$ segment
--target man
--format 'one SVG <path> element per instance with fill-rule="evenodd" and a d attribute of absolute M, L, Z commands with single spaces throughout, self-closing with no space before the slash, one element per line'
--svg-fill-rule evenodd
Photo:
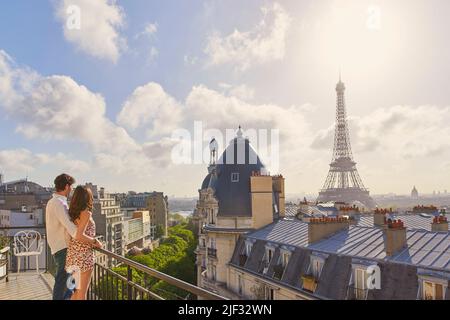
<path fill-rule="evenodd" d="M 72 186 L 75 182 L 74 178 L 67 174 L 60 174 L 54 181 L 56 191 L 47 204 L 46 211 L 46 224 L 47 240 L 56 265 L 55 285 L 53 291 L 53 300 L 62 300 L 70 298 L 71 293 L 66 284 L 68 276 L 65 267 L 67 248 L 71 237 L 75 238 L 77 233 L 77 227 L 70 219 L 68 213 L 68 208 L 67 198 L 70 194 L 72 190 Z M 77 240 L 94 245 L 99 241 L 93 238 L 83 235 L 77 238 Z"/>

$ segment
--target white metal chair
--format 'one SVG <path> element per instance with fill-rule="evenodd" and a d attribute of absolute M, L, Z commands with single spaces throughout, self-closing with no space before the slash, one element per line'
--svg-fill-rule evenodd
<path fill-rule="evenodd" d="M 30 230 L 28 231 L 21 231 L 17 232 L 14 236 L 14 254 L 18 259 L 17 273 L 20 273 L 20 263 L 21 257 L 27 258 L 25 257 L 35 256 L 36 262 L 36 272 L 39 273 L 39 257 L 42 252 L 44 244 L 44 240 L 42 238 L 40 233 L 34 230 Z"/>

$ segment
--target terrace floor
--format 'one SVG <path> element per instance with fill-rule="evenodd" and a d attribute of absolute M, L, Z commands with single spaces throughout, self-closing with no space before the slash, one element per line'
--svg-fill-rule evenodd
<path fill-rule="evenodd" d="M 4 280 L 0 280 L 0 300 L 52 300 L 52 291 L 54 280 L 50 274 L 44 273 L 37 274 L 36 272 L 24 272 L 19 274 L 15 273 L 10 273 L 8 283 Z"/>

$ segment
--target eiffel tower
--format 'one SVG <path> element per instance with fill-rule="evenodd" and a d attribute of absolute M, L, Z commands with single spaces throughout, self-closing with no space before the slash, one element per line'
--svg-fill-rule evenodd
<path fill-rule="evenodd" d="M 355 201 L 359 201 L 368 208 L 374 208 L 376 205 L 374 201 L 369 195 L 369 191 L 365 188 L 356 168 L 356 163 L 353 159 L 346 116 L 345 97 L 344 99 L 345 86 L 339 76 L 339 82 L 336 87 L 337 95 L 336 122 L 333 155 L 333 159 L 330 165 L 330 169 L 324 185 L 322 189 L 319 193 L 318 202 L 342 202 L 351 203 Z"/>

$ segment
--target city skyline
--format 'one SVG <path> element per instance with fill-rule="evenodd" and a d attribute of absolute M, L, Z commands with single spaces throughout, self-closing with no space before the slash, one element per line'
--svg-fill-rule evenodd
<path fill-rule="evenodd" d="M 286 178 L 286 194 L 302 193 L 317 194 L 326 176 L 333 144 L 335 96 L 334 88 L 340 69 L 346 86 L 347 113 L 353 147 L 359 170 L 372 194 L 408 194 L 415 184 L 421 194 L 447 189 L 450 176 L 450 146 L 446 139 L 450 117 L 449 97 L 445 90 L 450 63 L 446 59 L 450 50 L 446 42 L 448 2 L 436 0 L 433 7 L 417 1 L 399 1 L 394 4 L 388 1 L 325 1 L 317 4 L 313 1 L 248 1 L 235 11 L 238 2 L 196 1 L 184 4 L 170 2 L 151 4 L 145 1 L 99 1 L 97 5 L 79 1 L 47 1 L 30 11 L 31 2 L 18 1 L 4 5 L 0 27 L 0 135 L 0 171 L 7 181 L 26 177 L 45 186 L 51 186 L 54 176 L 65 170 L 81 182 L 93 181 L 113 192 L 161 190 L 170 195 L 195 196 L 199 187 L 198 181 L 207 171 L 207 164 L 179 165 L 171 163 L 171 150 L 176 142 L 171 133 L 178 128 L 193 130 L 194 121 L 202 121 L 206 129 L 259 129 L 280 129 L 280 170 Z M 81 28 L 78 33 L 67 29 L 65 8 L 70 3 L 81 7 Z M 92 21 L 103 28 L 88 32 Z M 211 137 L 203 137 L 205 147 Z"/>

